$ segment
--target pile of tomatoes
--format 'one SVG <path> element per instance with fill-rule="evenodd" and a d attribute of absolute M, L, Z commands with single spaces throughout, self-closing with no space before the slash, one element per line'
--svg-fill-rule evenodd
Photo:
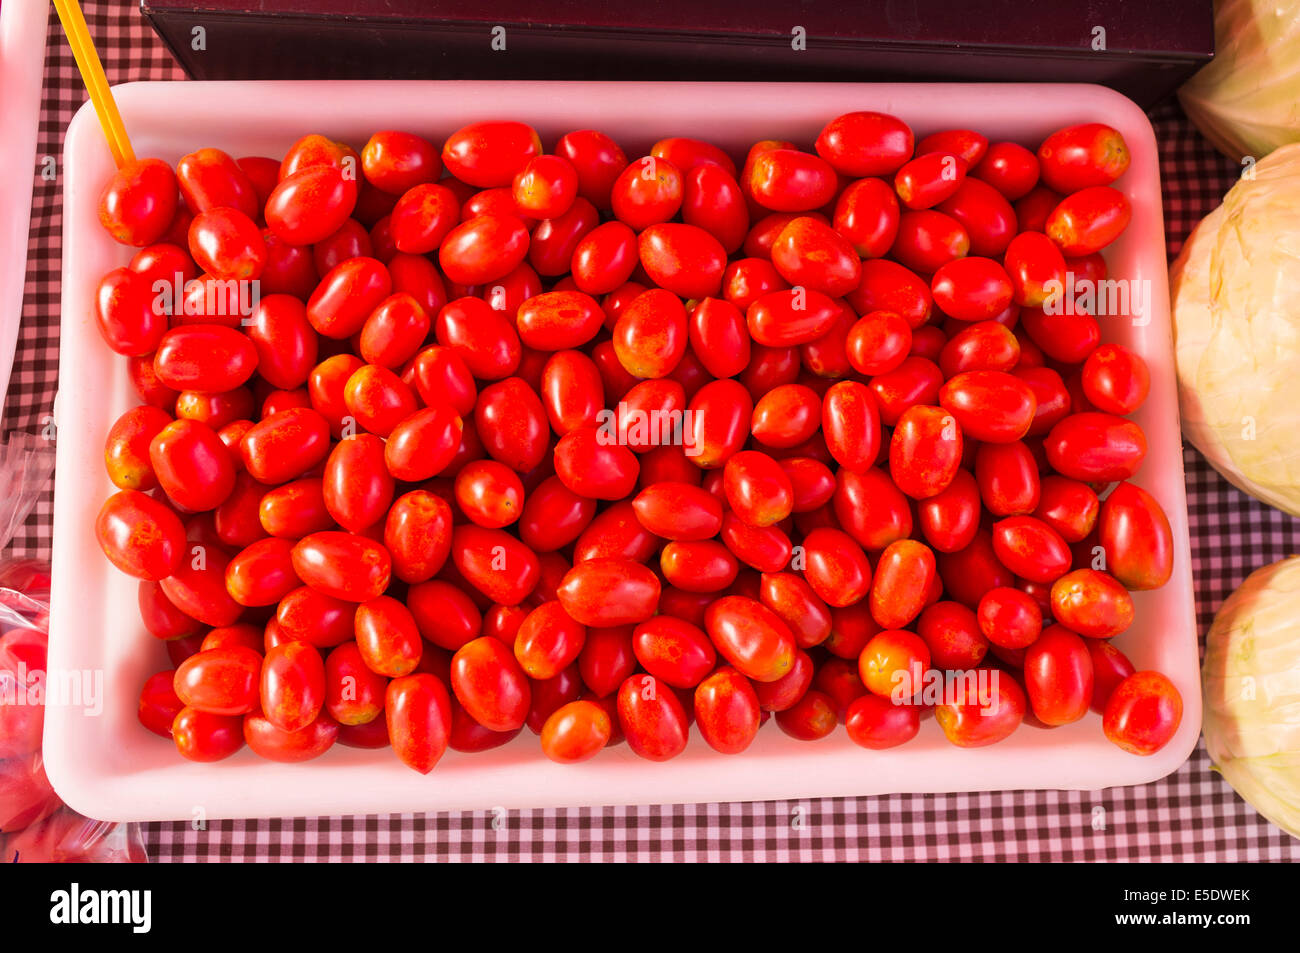
<path fill-rule="evenodd" d="M 1147 444 L 1131 414 L 1146 398 L 1150 377 L 1140 355 L 1102 340 L 1097 318 L 1051 307 L 1054 284 L 1104 279 L 1102 249 L 1124 231 L 1131 210 L 1114 182 L 1130 162 L 1121 134 L 1098 123 L 1061 129 L 1034 150 L 956 129 L 916 139 L 900 118 L 864 111 L 831 120 L 810 150 L 777 139 L 755 143 L 741 162 L 709 142 L 668 137 L 633 162 L 602 132 L 570 131 L 546 154 L 536 131 L 520 121 L 477 122 L 436 144 L 409 132 L 379 131 L 360 150 L 309 134 L 278 160 L 199 149 L 172 166 L 149 158 L 121 168 L 102 194 L 99 217 L 114 238 L 140 250 L 99 284 L 95 314 L 108 346 L 127 357 L 140 401 L 108 434 L 106 460 L 117 493 L 104 504 L 95 530 L 109 560 L 139 580 L 140 613 L 175 665 L 147 680 L 139 719 L 194 761 L 218 761 L 243 747 L 281 762 L 317 757 L 334 744 L 392 748 L 409 767 L 428 773 L 445 752 L 493 749 L 529 726 L 554 761 L 579 762 L 622 740 L 651 761 L 680 754 L 693 724 L 716 751 L 743 752 L 770 715 L 793 738 L 820 740 L 842 723 L 857 744 L 882 749 L 910 741 L 930 710 L 954 745 L 994 744 L 1026 722 L 1054 727 L 1100 710 L 1107 737 L 1136 754 L 1157 751 L 1178 729 L 1182 701 L 1167 677 L 1135 669 L 1112 642 L 1133 620 L 1132 591 L 1164 585 L 1173 569 L 1170 524 L 1155 499 L 1134 484 Z"/>

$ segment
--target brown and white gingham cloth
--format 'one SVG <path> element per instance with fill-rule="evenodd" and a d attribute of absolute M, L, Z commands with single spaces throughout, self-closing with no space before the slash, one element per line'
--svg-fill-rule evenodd
<path fill-rule="evenodd" d="M 1202 744 L 1178 773 L 1150 785 L 1093 792 L 1036 791 L 843 798 L 804 801 L 511 812 L 495 826 L 487 812 L 214 822 L 197 832 L 185 823 L 144 824 L 149 855 L 156 860 L 788 860 L 1300 861 L 1300 843 L 1263 820 L 1212 772 Z M 1198 622 L 1202 635 L 1222 600 L 1251 570 L 1300 550 L 1300 523 L 1232 489 L 1191 448 L 1185 451 Z M 51 413 L 57 380 L 62 181 L 43 181 L 36 170 L 22 328 L 3 418 L 4 430 L 38 431 Z M 1213 151 L 1172 104 L 1152 112 L 1160 147 L 1169 252 L 1173 256 L 1194 224 L 1219 201 L 1239 169 Z M 111 82 L 184 79 L 131 0 L 85 0 L 84 12 Z M 55 17 L 51 15 L 37 157 L 60 156 L 64 129 L 86 96 Z M 15 553 L 49 558 L 51 536 L 49 494 L 14 543 Z"/>

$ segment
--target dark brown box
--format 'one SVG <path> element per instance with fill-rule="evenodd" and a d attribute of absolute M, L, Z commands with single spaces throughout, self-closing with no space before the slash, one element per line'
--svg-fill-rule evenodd
<path fill-rule="evenodd" d="M 1017 3 L 995 0 L 887 0 L 839 6 L 824 3 L 708 0 L 635 0 L 623 2 L 497 0 L 493 4 L 429 0 L 143 0 L 140 8 L 189 74 L 196 79 L 437 78 L 917 81 L 1049 81 L 1094 82 L 1112 86 L 1145 106 L 1157 101 L 1213 56 L 1212 0 L 1039 0 Z"/>

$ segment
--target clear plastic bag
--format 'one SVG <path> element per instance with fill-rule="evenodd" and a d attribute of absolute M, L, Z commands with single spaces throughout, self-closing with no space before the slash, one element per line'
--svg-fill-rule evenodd
<path fill-rule="evenodd" d="M 49 567 L 36 559 L 0 556 L 0 862 L 143 862 L 147 860 L 138 826 L 89 820 L 65 806 L 51 787 L 45 773 L 40 739 L 43 725 L 50 581 Z M 13 434 L 0 451 L 0 487 L 6 488 L 0 502 L 0 549 L 6 547 L 52 476 L 54 457 L 53 445 L 27 434 Z"/>

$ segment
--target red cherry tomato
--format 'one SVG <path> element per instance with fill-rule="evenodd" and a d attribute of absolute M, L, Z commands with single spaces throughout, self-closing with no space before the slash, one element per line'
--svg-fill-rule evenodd
<path fill-rule="evenodd" d="M 613 292 L 628 281 L 639 262 L 636 233 L 622 222 L 612 221 L 600 225 L 584 234 L 573 250 L 571 264 L 573 279 L 582 291 L 591 295 L 603 295 Z"/>
<path fill-rule="evenodd" d="M 341 262 L 322 278 L 307 302 L 307 317 L 312 326 L 323 336 L 345 340 L 360 331 L 370 315 L 392 292 L 392 279 L 386 267 L 374 258 L 359 257 Z"/>
<path fill-rule="evenodd" d="M 258 215 L 258 196 L 253 182 L 232 157 L 218 149 L 205 148 L 183 156 L 177 163 L 176 180 L 188 210 L 195 215 L 213 208 L 227 207 L 235 209 L 252 219 Z"/>
<path fill-rule="evenodd" d="M 1041 491 L 1037 465 L 1032 452 L 1023 442 L 1017 441 L 1009 443 L 987 443 L 979 445 L 976 451 L 975 472 L 984 506 L 994 516 L 1026 515 L 1033 513 L 1039 503 Z"/>
<path fill-rule="evenodd" d="M 366 537 L 342 532 L 326 531 L 307 536 L 297 543 L 292 552 L 293 568 L 303 582 L 324 595 L 351 602 L 365 602 L 378 596 L 386 589 L 391 577 L 391 557 L 382 545 Z"/>
<path fill-rule="evenodd" d="M 521 347 L 515 323 L 480 298 L 462 297 L 450 302 L 439 312 L 435 326 L 436 337 L 439 344 L 450 349 L 461 358 L 474 377 L 484 380 L 498 380 L 514 374 L 520 363 Z"/>
<path fill-rule="evenodd" d="M 925 499 L 943 492 L 955 478 L 962 459 L 962 431 L 951 413 L 942 408 L 914 405 L 906 410 L 898 420 L 891 439 L 889 454 L 890 475 L 900 490 L 915 499 Z"/>
<path fill-rule="evenodd" d="M 1087 123 L 1058 130 L 1043 141 L 1037 152 L 1042 178 L 1047 186 L 1061 192 L 1074 192 L 1091 187 L 1108 185 L 1125 172 L 1130 162 L 1130 154 L 1124 138 L 1117 130 L 1100 123 Z"/>
<path fill-rule="evenodd" d="M 649 531 L 670 540 L 705 540 L 717 535 L 722 526 L 723 514 L 723 503 L 713 494 L 691 484 L 676 482 L 660 482 L 646 487 L 631 501 L 637 520 Z"/>
<path fill-rule="evenodd" d="M 1130 753 L 1141 755 L 1152 755 L 1172 740 L 1181 723 L 1183 705 L 1181 695 L 1169 679 L 1157 671 L 1140 671 L 1129 676 L 1112 691 L 1103 714 L 1103 729 L 1108 740 Z"/>
<path fill-rule="evenodd" d="M 658 223 L 646 227 L 637 238 L 640 263 L 652 280 L 663 289 L 686 298 L 703 298 L 719 294 L 727 255 L 721 243 L 705 229 L 690 224 Z"/>
<path fill-rule="evenodd" d="M 1096 522 L 1099 511 L 1097 495 L 1087 484 L 1056 475 L 1050 475 L 1042 479 L 1039 502 L 1032 515 L 1041 520 L 1058 532 L 1069 543 L 1081 542 L 1091 531 Z"/>
<path fill-rule="evenodd" d="M 305 728 L 292 732 L 287 732 L 279 728 L 264 716 L 254 711 L 243 718 L 244 740 L 255 754 L 268 760 L 290 763 L 311 760 L 325 753 L 337 740 L 339 729 L 338 723 L 326 713 L 322 713 L 317 719 Z"/>
<path fill-rule="evenodd" d="M 737 754 L 747 749 L 757 735 L 761 719 L 759 700 L 752 685 L 746 677 L 730 666 L 722 666 L 698 684 L 694 694 L 694 715 L 701 734 L 712 749 L 724 754 Z"/>
<path fill-rule="evenodd" d="M 1130 204 L 1121 192 L 1108 186 L 1095 186 L 1068 195 L 1049 215 L 1045 223 L 1045 232 L 1067 256 L 1082 256 L 1096 253 L 1114 241 L 1126 228 L 1131 218 Z"/>
<path fill-rule="evenodd" d="M 1034 418 L 1035 400 L 1033 393 L 1021 379 L 1002 371 L 970 371 L 959 374 L 945 383 L 939 394 L 939 402 L 956 420 L 965 436 L 975 440 L 994 443 L 1008 443 L 1024 438 Z"/>
<path fill-rule="evenodd" d="M 691 416 L 683 437 L 687 455 L 695 465 L 705 469 L 719 468 L 743 446 L 748 437 L 753 411 L 753 404 L 749 393 L 743 385 L 733 380 L 717 380 L 705 384 L 690 401 L 688 406 Z"/>
<path fill-rule="evenodd" d="M 981 747 L 996 743 L 1011 735 L 1021 723 L 1028 708 L 1028 701 L 1024 690 L 1012 675 L 997 669 L 980 668 L 969 672 L 945 693 L 953 695 L 935 708 L 936 718 L 948 741 L 960 747 Z M 978 687 L 981 675 L 985 680 L 985 691 L 981 692 Z M 974 692 L 966 689 L 973 680 L 976 686 Z"/>
<path fill-rule="evenodd" d="M 116 171 L 99 197 L 98 214 L 101 225 L 120 243 L 140 247 L 150 245 L 163 237 L 175 216 L 177 207 L 177 180 L 170 166 L 159 159 L 142 159 L 127 163 Z"/>
<path fill-rule="evenodd" d="M 900 315 L 886 311 L 875 311 L 860 318 L 850 329 L 845 341 L 845 347 L 848 359 L 853 368 L 863 375 L 873 376 L 886 373 L 899 367 L 908 355 L 912 345 L 912 331 L 908 324 Z"/>
<path fill-rule="evenodd" d="M 654 761 L 666 761 L 680 754 L 686 747 L 689 725 L 682 703 L 669 685 L 649 674 L 629 676 L 619 688 L 617 698 L 617 716 L 630 748 L 639 756 Z"/>
<path fill-rule="evenodd" d="M 1013 300 L 1019 305 L 1040 306 L 1049 296 L 1053 288 L 1060 290 L 1064 285 L 1066 276 L 1066 264 L 1061 252 L 1053 241 L 1041 232 L 1022 229 L 1021 233 L 1014 238 L 1007 247 L 1003 261 L 1004 268 L 1011 279 L 1013 290 Z"/>
<path fill-rule="evenodd" d="M 1000 586 L 985 593 L 980 600 L 977 612 L 980 631 L 989 642 L 1007 649 L 1023 649 L 1034 643 L 1039 637 L 1042 627 L 1043 615 L 1038 603 L 1029 595 L 1016 588 Z"/>
<path fill-rule="evenodd" d="M 1019 144 L 1010 142 L 998 142 L 990 144 L 984 156 L 972 170 L 971 175 L 990 184 L 1009 200 L 1014 201 L 1024 196 L 1038 183 L 1039 165 L 1037 155 Z"/>
<path fill-rule="evenodd" d="M 1120 482 L 1101 505 L 1098 523 L 1098 541 L 1104 549 L 1108 571 L 1128 589 L 1141 590 L 1160 588 L 1171 578 L 1174 554 L 1172 532 L 1169 521 L 1157 500 L 1144 490 L 1128 482 Z"/>
<path fill-rule="evenodd" d="M 901 539 L 889 544 L 881 554 L 876 564 L 870 594 L 870 604 L 873 617 L 883 629 L 900 629 L 912 622 L 921 612 L 936 577 L 935 558 L 933 553 L 925 544 L 909 539 Z"/>
<path fill-rule="evenodd" d="M 914 137 L 910 129 L 901 119 L 883 113 L 863 111 L 845 114 L 831 121 L 823 128 L 816 142 L 816 151 L 841 174 L 859 177 L 884 175 L 897 171 L 913 154 Z"/>
<path fill-rule="evenodd" d="M 188 248 L 198 266 L 216 279 L 255 280 L 259 278 L 266 264 L 267 250 L 261 232 L 252 218 L 234 208 L 220 207 L 199 213 L 190 224 L 188 235 Z"/>
<path fill-rule="evenodd" d="M 1076 364 L 1085 360 L 1096 348 L 1100 339 L 1100 328 L 1096 318 L 1086 313 L 1073 314 L 1066 312 L 1048 314 L 1042 307 L 1025 307 L 1020 314 L 1020 324 L 1029 339 L 1041 349 L 1046 356 L 1065 364 Z"/>
<path fill-rule="evenodd" d="M 1103 344 L 1090 354 L 1083 366 L 1081 383 L 1088 400 L 1101 412 L 1122 416 L 1133 413 L 1145 400 L 1150 388 L 1150 375 L 1145 361 L 1138 354 L 1118 344 Z"/>
<path fill-rule="evenodd" d="M 1146 455 L 1147 443 L 1141 427 L 1132 421 L 1104 413 L 1086 412 L 1067 416 L 1053 428 L 1044 441 L 1048 462 L 1061 475 L 1084 482 L 1110 482 L 1129 479 L 1136 473 Z"/>
<path fill-rule="evenodd" d="M 744 184 L 755 201 L 764 208 L 781 212 L 797 212 L 818 209 L 826 205 L 834 198 L 838 184 L 836 171 L 824 158 L 792 149 L 779 148 L 765 151 L 757 155 L 748 169 Z"/>
<path fill-rule="evenodd" d="M 891 249 L 891 255 L 906 267 L 920 273 L 933 273 L 945 264 L 966 255 L 970 248 L 970 236 L 957 219 L 933 209 L 901 213 L 897 237 Z"/>
<path fill-rule="evenodd" d="M 1090 708 L 1099 714 L 1104 714 L 1106 706 L 1116 687 L 1137 670 L 1124 654 L 1109 641 L 1088 638 L 1085 642 L 1092 662 L 1094 674 L 1093 689 Z"/>
<path fill-rule="evenodd" d="M 103 505 L 96 520 L 95 533 L 101 549 L 113 564 L 123 572 L 144 580 L 160 580 L 174 574 L 187 556 L 185 528 L 177 514 L 166 505 L 139 491 L 123 490 L 110 497 Z"/>
<path fill-rule="evenodd" d="M 263 660 L 260 653 L 243 645 L 202 651 L 181 663 L 174 675 L 174 689 L 181 702 L 189 707 L 209 714 L 232 716 L 254 711 L 259 703 L 259 686 Z"/>
<path fill-rule="evenodd" d="M 626 166 L 614 182 L 611 190 L 610 201 L 615 218 L 639 232 L 654 224 L 666 222 L 672 219 L 681 206 L 684 192 L 682 173 L 671 161 L 647 155 Z"/>
<path fill-rule="evenodd" d="M 916 629 L 930 651 L 932 665 L 939 670 L 963 670 L 976 668 L 988 652 L 989 644 L 979 624 L 977 614 L 965 605 L 950 601 L 939 601 L 925 608 L 917 621 Z"/>
<path fill-rule="evenodd" d="M 773 682 L 785 675 L 794 664 L 796 649 L 794 635 L 777 614 L 758 601 L 744 596 L 733 595 L 722 597 L 710 605 L 705 615 L 705 626 L 710 638 L 723 658 L 743 675 L 760 682 Z"/>
<path fill-rule="evenodd" d="M 777 712 L 775 719 L 779 728 L 788 735 L 802 741 L 814 741 L 828 736 L 838 724 L 833 698 L 820 691 L 808 690 L 794 705 Z"/>
<path fill-rule="evenodd" d="M 419 184 L 436 181 L 442 173 L 442 163 L 434 143 L 409 132 L 387 130 L 374 133 L 367 142 L 361 153 L 362 169 L 368 181 L 383 192 L 398 196 Z"/>
<path fill-rule="evenodd" d="M 508 647 L 491 637 L 479 637 L 458 649 L 451 663 L 451 685 L 458 700 L 478 723 L 494 731 L 513 731 L 525 723 L 531 699 L 529 681 Z"/>
<path fill-rule="evenodd" d="M 229 496 L 235 485 L 235 470 L 232 456 L 215 432 L 208 426 L 196 421 L 183 419 L 172 422 L 159 431 L 150 444 L 150 461 L 159 483 L 170 499 L 190 511 L 212 510 Z"/>
<path fill-rule="evenodd" d="M 395 247 L 398 251 L 410 254 L 424 255 L 436 251 L 459 222 L 459 203 L 454 192 L 445 186 L 430 182 L 418 184 L 403 193 L 393 208 L 389 222 Z"/>
<path fill-rule="evenodd" d="M 935 206 L 938 211 L 956 220 L 966 231 L 969 237 L 971 254 L 993 258 L 1001 257 L 1019 229 L 1019 224 L 1013 207 L 1006 197 L 993 186 L 976 178 L 966 177 L 951 196 Z"/>
<path fill-rule="evenodd" d="M 772 262 L 782 277 L 792 285 L 806 287 L 834 297 L 842 295 L 858 287 L 861 277 L 861 265 L 858 254 L 846 238 L 818 219 L 806 216 L 793 219 L 779 234 L 771 249 Z"/>
<path fill-rule="evenodd" d="M 291 553 L 294 543 L 287 539 L 269 538 L 259 540 L 246 547 L 229 562 L 225 570 L 227 592 L 241 605 L 262 606 L 277 603 L 301 584 L 293 569 Z"/>
<path fill-rule="evenodd" d="M 610 205 L 610 194 L 615 181 L 628 163 L 623 151 L 608 135 L 592 130 L 570 132 L 558 140 L 554 153 L 568 159 L 578 176 L 579 194 L 600 209 L 608 209 Z"/>
<path fill-rule="evenodd" d="M 452 228 L 438 248 L 438 262 L 442 271 L 450 281 L 467 286 L 486 284 L 504 278 L 523 262 L 528 252 L 529 234 L 523 222 L 515 216 L 489 214 L 475 217 Z"/>
<path fill-rule="evenodd" d="M 436 404 L 420 409 L 405 417 L 390 430 L 383 452 L 383 457 L 389 471 L 394 478 L 407 482 L 415 482 L 435 476 L 445 470 L 455 457 L 463 439 L 463 422 L 449 404 Z"/>
<path fill-rule="evenodd" d="M 110 348 L 117 353 L 129 356 L 147 356 L 155 351 L 167 330 L 167 314 L 154 307 L 156 296 L 151 283 L 147 277 L 128 268 L 121 268 L 111 271 L 101 279 L 95 293 L 95 312 L 96 322 L 102 336 Z"/>
<path fill-rule="evenodd" d="M 570 271 L 576 250 L 583 238 L 597 227 L 600 221 L 598 210 L 584 198 L 576 198 L 562 215 L 544 220 L 532 229 L 528 255 L 529 261 L 538 274 L 550 277 L 564 274 Z"/>
<path fill-rule="evenodd" d="M 724 471 L 724 492 L 728 503 L 734 513 L 748 524 L 759 527 L 766 527 L 783 520 L 791 514 L 793 507 L 793 488 L 784 471 L 769 455 L 756 451 L 740 451 L 727 461 Z M 722 517 L 719 511 L 719 526 Z"/>
<path fill-rule="evenodd" d="M 385 692 L 388 682 L 386 677 L 373 672 L 367 667 L 355 642 L 346 642 L 333 649 L 324 661 L 324 707 L 340 725 L 360 725 L 373 721 L 382 714 L 385 702 Z"/>
<path fill-rule="evenodd" d="M 1106 639 L 1114 637 L 1127 629 L 1134 618 L 1133 601 L 1127 590 L 1113 577 L 1104 572 L 1091 569 L 1078 569 L 1058 577 L 1052 584 L 1051 597 L 1052 613 L 1058 622 L 1085 637 Z"/>
<path fill-rule="evenodd" d="M 949 152 L 941 151 L 922 152 L 899 168 L 894 178 L 895 190 L 904 206 L 913 210 L 930 208 L 952 196 L 964 180 L 968 165 L 962 158 Z"/>
<path fill-rule="evenodd" d="M 871 567 L 863 550 L 850 536 L 838 529 L 823 527 L 808 533 L 804 540 L 806 562 L 805 577 L 819 597 L 832 606 L 841 607 L 851 605 L 863 599 L 871 588 Z"/>
<path fill-rule="evenodd" d="M 660 615 L 637 626 L 633 634 L 633 650 L 637 659 L 647 672 L 677 688 L 693 688 L 715 668 L 716 652 L 704 631 L 689 622 L 669 616 Z"/>
<path fill-rule="evenodd" d="M 184 707 L 176 715 L 171 727 L 171 735 L 181 756 L 189 760 L 199 762 L 215 762 L 231 756 L 244 746 L 242 718 L 238 716 L 223 716 L 200 711 L 191 707 Z"/>
<path fill-rule="evenodd" d="M 711 161 L 703 161 L 687 169 L 685 173 L 681 214 L 685 223 L 704 229 L 716 239 L 727 254 L 734 254 L 742 245 L 750 226 L 749 213 L 742 188 L 735 178 L 734 165 L 730 171 L 724 165 Z M 671 156 L 664 156 L 672 161 Z"/>
<path fill-rule="evenodd" d="M 325 164 L 307 166 L 282 177 L 266 200 L 265 213 L 267 226 L 280 240 L 290 245 L 304 246 L 323 241 L 338 231 L 352 215 L 357 203 L 358 190 L 355 172 Z"/>
<path fill-rule="evenodd" d="M 568 614 L 584 625 L 602 627 L 640 623 L 654 614 L 660 595 L 660 581 L 649 568 L 627 558 L 599 557 L 579 562 L 566 574 L 558 590 L 558 597 Z"/>
<path fill-rule="evenodd" d="M 832 386 L 826 393 L 822 406 L 822 428 L 828 450 L 840 465 L 854 471 L 863 471 L 874 463 L 879 452 L 881 416 L 875 396 L 867 386 L 854 381 L 842 381 Z"/>
<path fill-rule="evenodd" d="M 590 759 L 609 743 L 612 732 L 612 723 L 609 713 L 597 703 L 589 700 L 576 700 L 561 706 L 547 718 L 541 732 L 541 743 L 543 752 L 550 760 L 565 764 L 576 763 Z"/>
<path fill-rule="evenodd" d="M 458 179 L 478 188 L 490 188 L 510 185 L 513 178 L 530 159 L 542 153 L 540 139 L 536 131 L 522 122 L 508 121 L 485 121 L 470 124 L 454 132 L 444 143 L 441 154 L 442 161 L 448 171 Z"/>
<path fill-rule="evenodd" d="M 314 723 L 325 702 L 326 686 L 325 666 L 319 652 L 313 645 L 300 641 L 289 641 L 273 647 L 268 651 L 262 666 L 260 694 L 261 708 L 267 719 L 276 727 L 287 732 L 299 731 Z"/>
<path fill-rule="evenodd" d="M 834 230 L 844 237 L 861 258 L 874 259 L 882 257 L 893 245 L 897 235 L 900 213 L 897 195 L 887 183 L 878 178 L 863 178 L 849 185 L 840 195 L 834 211 L 833 224 Z"/>
<path fill-rule="evenodd" d="M 578 194 L 578 175 L 571 163 L 561 155 L 542 155 L 531 158 L 514 176 L 512 186 L 515 205 L 522 212 L 539 219 L 552 219 L 563 215 L 572 205 Z"/>
<path fill-rule="evenodd" d="M 688 346 L 687 312 L 677 295 L 663 289 L 652 289 L 637 297 L 620 315 L 614 329 L 613 345 L 619 361 L 629 374 L 642 378 L 661 378 L 670 374 L 680 361 Z"/>
<path fill-rule="evenodd" d="M 920 723 L 920 706 L 909 704 L 896 704 L 890 699 L 872 694 L 866 694 L 853 701 L 848 708 L 845 721 L 848 734 L 855 744 L 868 749 L 881 750 L 905 744 L 919 733 Z"/>
<path fill-rule="evenodd" d="M 976 131 L 965 129 L 952 129 L 933 133 L 918 141 L 915 148 L 916 155 L 920 156 L 933 152 L 947 152 L 961 157 L 968 166 L 974 165 L 980 161 L 989 145 L 987 138 Z"/>
<path fill-rule="evenodd" d="M 1049 628 L 1026 649 L 1024 661 L 1025 686 L 1034 715 L 1045 724 L 1055 726 L 1077 721 L 1086 714 L 1093 695 L 1094 683 L 1093 664 L 1084 640 L 1061 624 Z"/>
<path fill-rule="evenodd" d="M 931 662 L 928 646 L 918 635 L 906 630 L 885 629 L 872 636 L 863 649 L 858 660 L 859 674 L 866 688 L 872 693 L 900 704 L 909 700 L 921 692 L 923 675 Z"/>
<path fill-rule="evenodd" d="M 521 668 L 531 679 L 541 681 L 554 678 L 579 658 L 586 636 L 586 628 L 568 615 L 559 601 L 553 600 L 543 603 L 527 615 L 517 631 L 514 642 L 514 654 Z"/>
<path fill-rule="evenodd" d="M 948 315 L 962 321 L 981 321 L 994 318 L 1012 304 L 1013 289 L 1012 282 L 1001 265 L 989 258 L 967 257 L 945 263 L 936 271 L 932 280 L 932 290 L 934 303 Z"/>
<path fill-rule="evenodd" d="M 448 748 L 452 727 L 452 701 L 445 685 L 436 675 L 421 672 L 393 679 L 387 686 L 384 705 L 387 730 L 394 751 L 403 763 L 422 774 L 428 774 L 436 765 Z"/>

